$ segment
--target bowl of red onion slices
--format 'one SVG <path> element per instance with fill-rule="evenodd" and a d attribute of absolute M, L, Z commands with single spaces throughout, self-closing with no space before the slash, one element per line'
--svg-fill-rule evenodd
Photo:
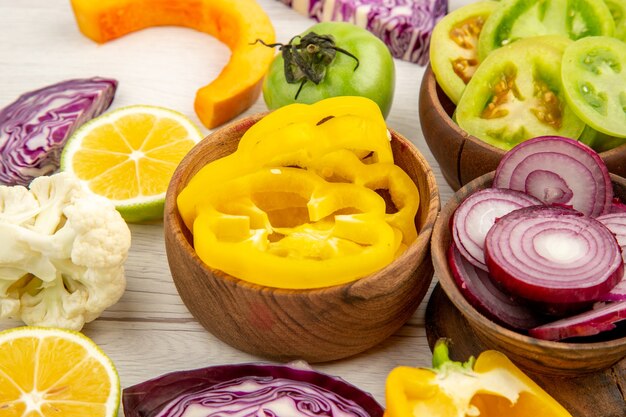
<path fill-rule="evenodd" d="M 626 179 L 609 173 L 605 164 L 595 151 L 580 142 L 563 137 L 545 136 L 525 141 L 506 153 L 495 171 L 477 178 L 458 190 L 441 211 L 434 228 L 432 240 L 432 254 L 436 275 L 447 296 L 468 321 L 474 332 L 489 347 L 506 353 L 523 368 L 542 373 L 574 375 L 598 371 L 610 367 L 626 357 L 626 280 L 623 275 L 626 256 Z"/>

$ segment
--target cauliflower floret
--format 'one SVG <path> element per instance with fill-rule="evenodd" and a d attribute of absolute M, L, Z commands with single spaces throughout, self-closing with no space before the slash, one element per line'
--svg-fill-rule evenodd
<path fill-rule="evenodd" d="M 131 239 L 130 230 L 112 203 L 85 190 L 77 179 L 69 174 L 62 173 L 38 178 L 31 183 L 30 191 L 20 186 L 8 187 L 0 185 L 0 235 L 5 237 L 4 242 L 0 247 L 0 318 L 20 318 L 28 325 L 54 326 L 80 330 L 84 324 L 97 318 L 104 310 L 118 301 L 125 289 L 126 284 L 123 265 L 128 254 Z"/>

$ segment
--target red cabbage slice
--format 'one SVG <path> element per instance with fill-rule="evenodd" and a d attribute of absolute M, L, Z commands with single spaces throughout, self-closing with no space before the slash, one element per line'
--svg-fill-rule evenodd
<path fill-rule="evenodd" d="M 467 301 L 486 317 L 499 324 L 515 330 L 527 330 L 540 325 L 546 322 L 546 318 L 537 314 L 531 309 L 504 292 L 496 286 L 486 271 L 475 267 L 462 256 L 456 246 L 452 244 L 448 251 L 448 262 L 457 285 Z"/>
<path fill-rule="evenodd" d="M 613 190 L 607 167 L 595 151 L 586 145 L 573 139 L 557 136 L 541 136 L 522 142 L 506 153 L 496 169 L 493 186 L 518 190 L 531 194 L 547 204 L 553 203 L 571 206 L 575 209 L 589 216 L 595 217 L 609 212 L 612 206 Z"/>
<path fill-rule="evenodd" d="M 438 22 L 448 12 L 448 2 L 444 0 L 280 0 L 300 13 L 320 21 L 338 21 L 351 23 L 368 30 L 384 42 L 394 57 L 421 65 L 427 65 L 429 58 L 430 35 L 434 27 Z"/>
<path fill-rule="evenodd" d="M 590 336 L 614 329 L 616 327 L 615 323 L 626 319 L 626 301 L 619 301 L 621 302 L 609 303 L 602 307 L 591 310 L 586 312 L 537 327 L 529 330 L 529 334 L 536 338 L 555 341 L 573 337 Z"/>
<path fill-rule="evenodd" d="M 117 80 L 95 77 L 87 79 L 72 79 L 26 93 L 0 111 L 0 184 L 11 185 L 28 185 L 33 178 L 50 174 L 58 169 L 61 151 L 67 140 L 79 126 L 104 112 L 112 102 L 117 86 Z"/>
<path fill-rule="evenodd" d="M 513 295 L 537 302 L 561 307 L 595 301 L 614 287 L 623 276 L 624 266 L 620 248 L 613 234 L 598 220 L 571 209 L 558 206 L 534 206 L 516 210 L 500 218 L 489 231 L 485 239 L 485 257 L 491 276 Z"/>
<path fill-rule="evenodd" d="M 626 262 L 626 212 L 619 211 L 598 217 L 597 220 L 604 224 L 615 236 L 617 241 L 621 248 L 623 261 Z M 626 300 L 626 265 L 625 268 L 625 273 L 619 283 L 607 293 L 600 297 L 600 301 L 615 301 Z"/>
<path fill-rule="evenodd" d="M 271 417 L 287 416 L 294 417 L 382 417 L 384 411 L 371 395 L 338 378 L 308 369 L 303 369 L 287 365 L 251 364 L 235 364 L 209 367 L 195 370 L 174 372 L 124 389 L 122 401 L 125 417 L 176 417 L 217 415 L 217 410 L 222 415 L 261 415 Z"/>
<path fill-rule="evenodd" d="M 452 235 L 455 243 L 460 252 L 470 263 L 479 268 L 487 271 L 483 249 L 485 237 L 497 218 L 519 208 L 543 204 L 538 199 L 519 191 L 497 188 L 488 188 L 476 192 L 467 197 L 457 208 L 452 218 Z"/>

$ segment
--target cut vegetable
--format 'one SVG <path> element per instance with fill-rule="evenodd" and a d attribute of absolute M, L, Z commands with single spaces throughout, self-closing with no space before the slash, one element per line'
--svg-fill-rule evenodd
<path fill-rule="evenodd" d="M 570 317 L 537 327 L 529 330 L 529 334 L 536 338 L 557 341 L 563 339 L 574 337 L 591 336 L 602 332 L 611 330 L 616 327 L 615 323 L 626 319 L 626 300 L 620 302 L 610 303 L 602 307 L 595 309 Z"/>
<path fill-rule="evenodd" d="M 594 129 L 607 135 L 626 139 L 626 42 L 607 36 L 595 36 L 578 40 L 567 47 L 563 55 L 561 74 L 566 98 L 569 106 L 579 118 Z"/>
<path fill-rule="evenodd" d="M 315 416 L 342 417 L 382 417 L 384 411 L 371 395 L 337 378 L 302 367 L 258 364 L 238 364 L 217 366 L 187 371 L 175 372 L 123 389 L 123 404 L 126 417 L 173 417 L 218 415 L 311 417 Z"/>
<path fill-rule="evenodd" d="M 622 249 L 626 248 L 626 212 L 619 211 L 613 213 L 607 214 L 597 217 L 597 220 L 606 226 L 615 236 L 618 243 L 622 248 Z M 626 262 L 626 253 L 623 251 L 622 255 L 624 256 Z"/>
<path fill-rule="evenodd" d="M 398 366 L 389 373 L 386 383 L 386 400 L 387 408 L 385 417 L 557 417 L 572 417 L 570 413 L 517 367 L 501 352 L 490 350 L 482 352 L 477 358 L 471 357 L 463 363 L 450 360 L 447 339 L 439 339 L 435 344 L 433 351 L 433 369 Z"/>
<path fill-rule="evenodd" d="M 515 299 L 497 287 L 486 272 L 469 263 L 460 253 L 453 243 L 448 252 L 448 262 L 457 285 L 467 301 L 488 318 L 506 327 L 519 330 L 525 330 L 544 324 L 547 319 L 538 315 Z"/>
<path fill-rule="evenodd" d="M 79 126 L 104 112 L 112 102 L 117 86 L 117 80 L 95 77 L 87 79 L 72 79 L 26 93 L 0 111 L 0 184 L 13 185 L 27 185 L 34 177 L 51 174 L 58 169 L 61 151 L 67 140 Z"/>
<path fill-rule="evenodd" d="M 525 192 L 536 197 L 548 205 L 554 203 L 571 206 L 586 215 L 595 217 L 607 213 L 610 209 L 613 198 L 613 191 L 608 169 L 597 153 L 587 146 L 579 142 L 565 137 L 555 136 L 546 136 L 530 139 L 520 144 L 504 155 L 496 171 L 493 184 L 494 187 L 508 188 Z"/>
<path fill-rule="evenodd" d="M 273 44 L 275 34 L 271 21 L 260 5 L 255 0 L 201 0 L 193 1 L 171 0 L 111 0 L 103 1 L 81 0 L 71 0 L 72 5 L 79 28 L 84 35 L 97 42 L 103 43 L 147 27 L 171 25 L 188 27 L 210 34 L 226 44 L 232 53 L 229 61 L 215 80 L 197 91 L 194 105 L 197 115 L 205 126 L 211 129 L 232 119 L 250 107 L 259 97 L 263 78 L 273 58 L 274 54 L 272 50 L 254 42 L 257 38 Z"/>
<path fill-rule="evenodd" d="M 428 62 L 428 55 L 430 35 L 435 24 L 448 12 L 448 2 L 443 0 L 280 0 L 302 14 L 320 21 L 338 21 L 351 23 L 366 29 L 371 32 L 384 42 L 394 57 L 424 65 Z"/>
<path fill-rule="evenodd" d="M 509 292 L 519 297 L 556 307 L 553 311 L 563 311 L 564 307 L 595 301 L 614 287 L 622 277 L 624 269 L 620 248 L 612 233 L 600 222 L 572 209 L 556 206 L 534 206 L 517 210 L 500 218 L 489 231 L 485 240 L 485 257 L 491 276 Z"/>
<path fill-rule="evenodd" d="M 612 36 L 615 30 L 614 20 L 606 4 L 601 0 L 509 0 L 501 3 L 501 7 L 494 11 L 479 38 L 479 52 L 482 60 L 495 49 L 516 42 L 520 39 L 549 34 L 560 34 L 574 40 L 589 36 L 605 35 Z"/>
<path fill-rule="evenodd" d="M 477 47 L 478 37 L 486 20 L 500 3 L 495 1 L 487 0 L 468 4 L 449 13 L 438 23 L 433 30 L 431 38 L 430 59 L 432 70 L 435 75 L 438 84 L 454 104 L 458 103 L 463 91 L 479 65 Z"/>
<path fill-rule="evenodd" d="M 501 188 L 487 188 L 474 193 L 464 200 L 455 211 L 452 220 L 452 231 L 453 239 L 461 254 L 473 265 L 487 272 L 483 249 L 485 237 L 497 218 L 519 208 L 543 204 L 538 199 L 518 191 Z"/>
<path fill-rule="evenodd" d="M 604 224 L 615 236 L 617 241 L 621 248 L 622 252 L 622 258 L 626 263 L 626 211 L 618 211 L 613 213 L 598 217 L 597 220 Z M 618 284 L 607 293 L 601 297 L 601 301 L 617 301 L 626 300 L 626 276 L 622 276 L 622 278 Z M 619 210 L 622 210 L 621 206 L 625 206 L 621 203 L 621 205 Z M 617 207 L 615 202 L 613 207 Z"/>
<path fill-rule="evenodd" d="M 626 42 L 626 0 L 604 0 L 610 11 L 615 23 L 615 28 L 614 37 Z"/>
<path fill-rule="evenodd" d="M 509 150 L 519 143 L 538 136 L 555 135 L 578 138 L 582 132 L 585 125 L 567 105 L 561 78 L 561 64 L 564 42 L 560 38 L 548 37 L 522 39 L 498 49 L 483 60 L 465 88 L 455 110 L 456 121 L 461 129 L 489 144 L 504 150 Z"/>
<path fill-rule="evenodd" d="M 626 213 L 626 204 L 622 203 L 618 198 L 614 198 L 610 208 L 609 209 L 609 214 L 616 213 Z"/>

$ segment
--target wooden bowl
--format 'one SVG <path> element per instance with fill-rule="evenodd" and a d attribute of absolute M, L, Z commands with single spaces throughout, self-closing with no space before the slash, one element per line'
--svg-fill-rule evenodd
<path fill-rule="evenodd" d="M 192 236 L 183 223 L 176 205 L 176 198 L 194 174 L 205 164 L 234 152 L 241 136 L 264 115 L 255 115 L 237 121 L 213 133 L 195 146 L 181 162 L 174 174 L 168 189 L 165 205 L 164 228 L 166 250 L 171 273 L 181 298 L 195 318 L 208 330 L 225 342 L 241 350 L 257 355 L 283 361 L 300 358 L 310 362 L 328 361 L 343 358 L 363 351 L 377 344 L 395 332 L 410 318 L 428 290 L 433 274 L 429 241 L 440 204 L 435 178 L 425 159 L 410 141 L 393 131 L 391 143 L 396 164 L 403 168 L 416 184 L 420 193 L 420 206 L 415 220 L 419 236 L 400 257 L 383 269 L 371 275 L 347 284 L 312 290 L 287 290 L 259 286 L 238 279 L 204 264 L 194 251 Z"/>
<path fill-rule="evenodd" d="M 447 296 L 467 320 L 477 336 L 488 347 L 502 352 L 524 369 L 545 374 L 574 376 L 599 371 L 610 367 L 626 357 L 626 335 L 608 341 L 588 342 L 582 343 L 545 341 L 521 334 L 500 326 L 477 311 L 463 296 L 454 280 L 447 261 L 446 253 L 452 241 L 449 225 L 450 219 L 458 205 L 468 196 L 478 190 L 491 186 L 495 172 L 490 172 L 470 182 L 455 193 L 443 208 L 437 219 L 432 235 L 432 254 L 435 271 L 440 283 Z M 626 179 L 612 174 L 615 195 L 626 202 Z"/>
<path fill-rule="evenodd" d="M 451 119 L 455 106 L 437 84 L 434 74 L 429 64 L 423 77 L 419 97 L 419 111 L 421 127 L 428 146 L 438 163 L 444 177 L 448 183 L 455 191 L 472 180 L 497 168 L 499 162 L 504 155 L 505 151 L 488 144 L 464 131 Z M 610 172 L 626 178 L 626 144 L 598 154 L 605 162 Z"/>

